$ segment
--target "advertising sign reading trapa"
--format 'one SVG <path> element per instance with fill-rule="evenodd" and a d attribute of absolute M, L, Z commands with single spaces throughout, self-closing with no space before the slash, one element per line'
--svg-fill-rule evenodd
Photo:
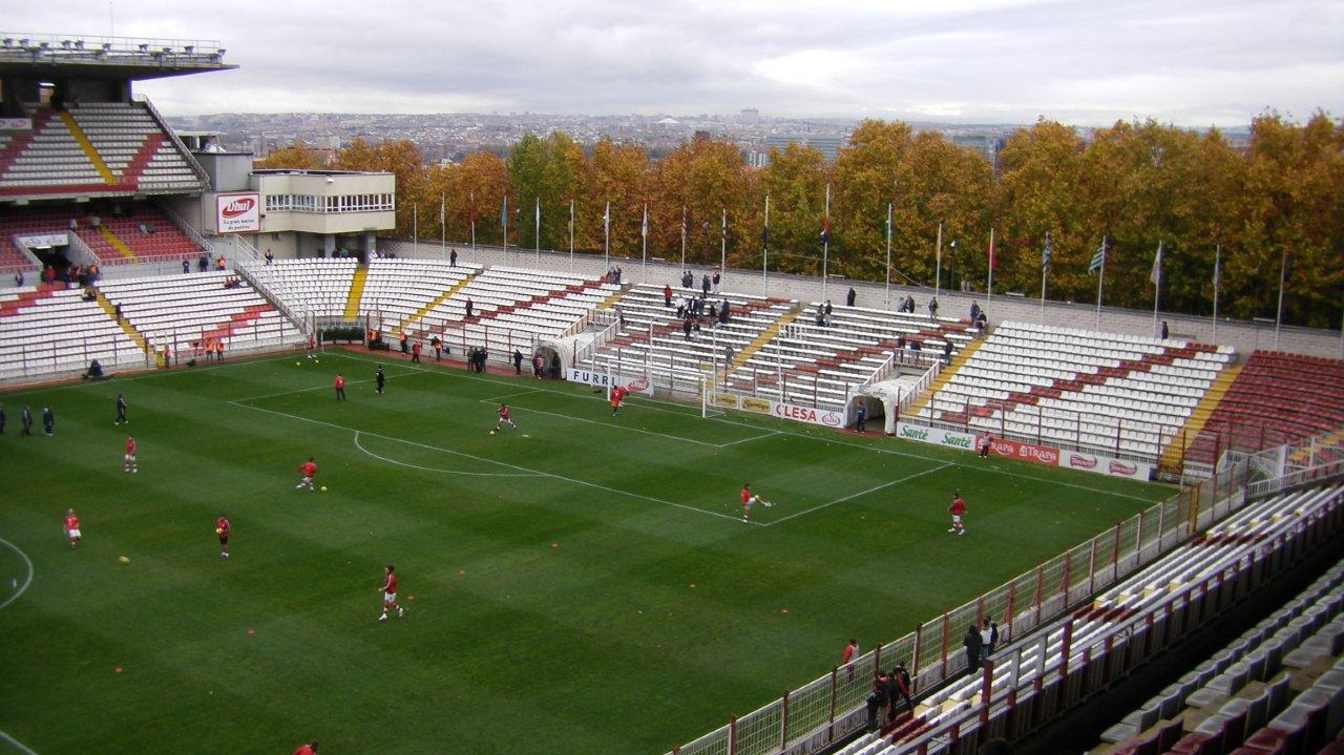
<path fill-rule="evenodd" d="M 1002 438 L 994 438 L 991 442 L 992 453 L 997 456 L 1004 456 L 1047 466 L 1057 466 L 1060 462 L 1060 451 L 1056 448 L 1038 445 L 1029 444 Z"/>
<path fill-rule="evenodd" d="M 260 202 L 258 193 L 231 193 L 217 195 L 217 207 L 216 228 L 219 233 L 260 232 Z"/>

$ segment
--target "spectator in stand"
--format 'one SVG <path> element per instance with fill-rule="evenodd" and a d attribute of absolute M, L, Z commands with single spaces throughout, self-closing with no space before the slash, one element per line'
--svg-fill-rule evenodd
<path fill-rule="evenodd" d="M 708 316 L 712 323 L 718 320 L 718 316 L 717 305 L 711 302 L 709 305 L 709 309 Z"/>
<path fill-rule="evenodd" d="M 891 703 L 891 678 L 887 672 L 880 672 L 873 682 L 873 690 L 866 699 L 867 711 L 867 729 L 871 731 L 878 729 L 878 711 L 889 707 Z"/>
<path fill-rule="evenodd" d="M 721 275 L 720 271 L 716 269 L 712 278 L 713 290 L 715 294 L 719 293 L 720 289 L 721 279 Z"/>
<path fill-rule="evenodd" d="M 672 303 L 672 291 L 669 285 L 665 285 L 663 290 L 664 306 L 666 307 L 670 307 Z"/>
<path fill-rule="evenodd" d="M 465 304 L 465 320 L 471 320 L 473 316 L 474 307 L 474 303 L 472 299 L 468 298 Z"/>
<path fill-rule="evenodd" d="M 719 324 L 727 324 L 729 320 L 729 315 L 730 305 L 729 301 L 725 299 L 722 303 L 719 312 Z"/>
<path fill-rule="evenodd" d="M 846 302 L 847 307 L 854 307 L 856 302 L 857 292 L 852 286 L 847 293 Z"/>
<path fill-rule="evenodd" d="M 24 275 L 22 271 L 17 271 L 14 276 L 15 286 L 18 287 L 23 287 L 25 279 Z"/>
<path fill-rule="evenodd" d="M 115 317 L 118 322 L 121 322 L 122 318 L 122 307 L 119 303 L 115 305 L 114 312 Z"/>
<path fill-rule="evenodd" d="M 691 340 L 692 324 L 692 318 L 689 312 L 683 320 L 683 324 L 684 340 L 689 341 Z"/>
<path fill-rule="evenodd" d="M 450 251 L 450 266 L 455 266 L 458 258 L 458 254 L 455 248 Z"/>
<path fill-rule="evenodd" d="M 216 258 L 216 268 L 218 271 L 222 271 L 226 269 L 224 257 L 221 255 Z"/>
<path fill-rule="evenodd" d="M 981 310 L 977 302 L 973 301 L 970 310 L 970 320 L 973 325 L 978 322 L 982 311 Z"/>
<path fill-rule="evenodd" d="M 188 260 L 184 259 L 182 261 L 182 271 L 184 275 L 189 274 L 190 270 L 190 266 Z"/>
<path fill-rule="evenodd" d="M 203 252 L 198 259 L 198 268 L 199 272 L 206 272 L 209 266 L 209 258 L 208 253 Z"/>
<path fill-rule="evenodd" d="M 981 635 L 983 650 L 983 655 L 986 659 L 994 653 L 998 637 L 998 631 L 997 624 L 993 622 L 987 616 L 982 623 Z"/>
<path fill-rule="evenodd" d="M 521 376 L 521 367 L 524 357 L 520 349 L 515 349 L 513 356 L 513 360 L 515 367 L 515 373 L 517 376 Z"/>
<path fill-rule="evenodd" d="M 824 304 L 825 314 L 827 318 L 828 324 L 830 320 L 833 313 L 833 307 L 831 302 L 828 298 Z"/>
<path fill-rule="evenodd" d="M 943 355 L 945 364 L 950 364 L 953 346 L 951 340 L 945 340 L 943 350 Z"/>
<path fill-rule="evenodd" d="M 271 250 L 268 248 L 265 254 L 265 265 L 273 265 L 274 257 Z"/>
<path fill-rule="evenodd" d="M 963 644 L 966 653 L 967 667 L 967 677 L 975 677 L 980 668 L 980 662 L 983 643 L 981 636 L 973 625 L 969 625 L 963 640 Z"/>
<path fill-rule="evenodd" d="M 932 297 L 927 306 L 930 318 L 937 318 L 938 304 L 936 297 Z"/>
<path fill-rule="evenodd" d="M 710 292 L 711 288 L 711 282 L 710 278 L 707 273 L 702 276 L 702 283 L 701 287 L 703 294 L 707 296 Z"/>
<path fill-rule="evenodd" d="M 1169 327 L 1168 322 L 1164 320 L 1161 324 L 1160 336 L 1162 340 L 1167 340 L 1169 337 Z"/>
<path fill-rule="evenodd" d="M 913 713 L 913 706 L 910 695 L 912 685 L 910 676 L 903 663 L 898 663 L 896 667 L 891 673 L 893 683 L 893 693 L 891 697 L 891 702 L 893 707 L 892 715 L 894 719 L 894 707 L 897 695 L 904 699 L 907 710 Z"/>
<path fill-rule="evenodd" d="M 907 295 L 904 307 L 904 311 L 913 314 L 916 309 L 916 304 L 914 299 L 912 295 Z"/>

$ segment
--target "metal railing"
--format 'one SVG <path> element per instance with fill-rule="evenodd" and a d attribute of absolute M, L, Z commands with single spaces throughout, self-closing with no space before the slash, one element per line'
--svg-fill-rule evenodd
<path fill-rule="evenodd" d="M 730 718 L 727 724 L 673 751 L 674 755 L 765 755 L 778 752 L 804 737 L 833 742 L 850 732 L 839 724 L 862 706 L 871 687 L 874 674 L 881 665 L 907 664 L 912 676 L 912 696 L 919 695 L 964 672 L 956 648 L 962 628 L 993 618 L 1001 623 L 1001 642 L 1006 644 L 1061 617 L 1098 591 L 1162 557 L 1196 532 L 1238 509 L 1246 499 L 1242 494 L 1250 464 L 1244 462 L 1227 464 L 1217 475 L 1143 511 L 971 601 L 918 625 L 913 633 L 877 647 L 857 659 L 744 716 Z"/>

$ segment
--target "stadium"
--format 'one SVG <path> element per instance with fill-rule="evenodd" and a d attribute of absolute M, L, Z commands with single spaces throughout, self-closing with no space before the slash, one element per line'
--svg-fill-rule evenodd
<path fill-rule="evenodd" d="M 284 752 L 316 740 L 324 752 L 497 752 L 882 755 L 983 752 L 1334 753 L 1344 720 L 1344 357 L 1340 331 L 1278 326 L 1232 321 L 1145 312 L 901 285 L 633 256 L 509 246 L 505 199 L 503 246 L 424 241 L 398 234 L 399 188 L 393 172 L 255 167 L 252 154 L 223 150 L 210 133 L 177 132 L 135 88 L 136 81 L 232 69 L 220 42 L 0 34 L 0 468 L 9 488 L 0 511 L 0 752 Z M 926 313 L 898 306 L 905 296 L 941 302 Z"/>

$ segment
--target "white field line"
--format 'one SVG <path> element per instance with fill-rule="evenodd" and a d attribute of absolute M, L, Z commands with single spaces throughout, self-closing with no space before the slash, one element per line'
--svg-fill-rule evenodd
<path fill-rule="evenodd" d="M 906 482 L 956 466 L 952 463 L 945 463 L 940 466 L 915 473 L 836 499 L 772 521 L 763 526 L 773 526 L 804 515 L 875 492 Z"/>
<path fill-rule="evenodd" d="M 288 418 L 294 420 L 403 443 L 468 459 L 566 482 L 619 495 L 660 504 L 736 522 L 740 520 L 736 517 L 686 504 L 666 500 L 571 477 L 494 460 L 463 452 L 378 433 L 360 430 L 346 426 L 231 401 L 233 405 L 251 410 Z"/>
<path fill-rule="evenodd" d="M 766 433 L 720 444 L 717 444 L 719 448 L 729 447 L 748 442 L 777 436 L 783 434 L 778 431 L 772 431 Z"/>
<path fill-rule="evenodd" d="M 632 427 L 559 413 L 525 407 L 513 406 L 512 410 L 538 414 L 615 429 L 644 434 L 705 447 L 722 448 L 723 444 L 717 444 L 690 438 Z M 494 403 L 495 399 L 481 399 L 480 403 Z"/>
<path fill-rule="evenodd" d="M 915 453 L 850 442 L 839 438 L 831 438 L 783 430 L 775 430 L 777 434 L 829 444 L 840 445 L 870 452 L 924 460 L 939 463 L 948 463 L 958 467 L 973 468 L 982 472 L 1082 490 L 1100 495 L 1122 498 L 1153 504 L 1158 502 L 1150 498 L 1073 483 L 1047 479 L 994 467 L 958 462 L 947 462 L 943 459 Z M 687 416 L 698 416 L 688 411 L 688 407 L 674 402 L 632 396 L 628 399 L 645 409 Z M 455 378 L 510 386 L 511 381 L 419 368 L 407 368 L 417 372 L 446 375 Z M 604 397 L 582 395 L 570 392 L 535 387 L 534 392 L 551 393 L 571 398 L 606 401 Z M 757 425 L 720 418 L 709 418 L 705 421 L 759 430 L 764 429 Z M 369 360 L 349 354 L 335 355 L 355 361 L 373 363 Z M 676 408 L 666 409 L 648 404 L 661 404 Z"/>
<path fill-rule="evenodd" d="M 35 569 L 27 554 L 14 544 L 0 537 L 0 543 L 11 549 L 19 555 L 25 563 L 27 568 L 27 574 L 25 580 L 10 597 L 0 603 L 0 610 L 10 605 L 26 592 L 34 579 Z M 37 755 L 36 752 L 0 729 L 0 740 L 4 741 L 24 755 Z"/>
<path fill-rule="evenodd" d="M 509 478 L 530 477 L 538 477 L 537 473 L 523 472 L 509 472 L 497 473 L 475 472 L 427 467 L 385 457 L 368 450 L 360 442 L 361 431 L 355 431 L 354 436 L 354 445 L 362 452 L 369 456 L 389 464 L 430 472 L 477 477 L 505 477 Z"/>

